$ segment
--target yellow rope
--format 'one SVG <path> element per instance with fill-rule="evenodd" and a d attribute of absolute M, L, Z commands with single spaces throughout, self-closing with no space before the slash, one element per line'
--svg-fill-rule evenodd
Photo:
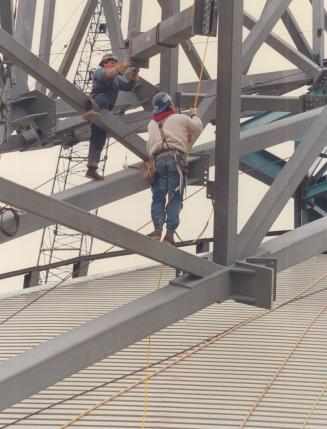
<path fill-rule="evenodd" d="M 274 374 L 269 383 L 268 383 L 259 397 L 254 403 L 244 418 L 239 429 L 243 429 L 248 421 L 262 401 L 271 387 L 285 367 L 290 359 L 293 355 L 303 340 L 306 335 L 313 325 L 321 315 L 327 308 L 327 304 L 325 304 L 307 326 L 290 351 L 280 366 Z"/>
<path fill-rule="evenodd" d="M 273 312 L 300 297 L 307 291 L 312 288 L 327 277 L 327 272 L 307 286 L 301 291 L 272 309 L 271 309 L 250 317 L 232 327 L 221 334 L 208 338 L 208 340 L 200 345 L 190 350 L 186 353 L 182 352 L 180 356 L 172 362 L 154 372 L 148 376 L 148 380 L 149 380 L 169 369 L 177 364 L 208 346 L 222 339 L 246 325 L 264 316 Z M 70 426 L 84 417 L 90 414 L 91 412 L 112 401 L 145 382 L 145 377 L 142 378 L 114 395 L 99 402 L 71 420 L 62 426 L 59 429 L 64 429 Z"/>
<path fill-rule="evenodd" d="M 144 393 L 144 407 L 141 428 L 144 429 L 145 425 L 146 415 L 147 417 L 148 399 L 148 395 L 149 373 L 149 368 L 151 364 L 151 336 L 149 336 L 148 339 L 147 355 L 146 366 L 145 378 Z M 165 266 L 162 264 L 160 267 L 159 277 L 157 282 L 156 289 L 160 288 L 162 278 L 164 271 Z"/>
<path fill-rule="evenodd" d="M 202 78 L 203 76 L 205 64 L 205 61 L 207 50 L 209 38 L 209 35 L 206 40 L 204 55 L 202 60 L 200 74 L 199 80 L 197 84 L 196 94 L 193 106 L 193 108 L 196 108 L 197 106 L 200 90 Z"/>
<path fill-rule="evenodd" d="M 321 399 L 324 395 L 327 389 L 327 383 L 326 383 L 323 388 L 313 405 L 305 419 L 302 427 L 301 428 L 301 429 L 305 429 L 310 418 L 313 414 L 317 407 L 317 406 Z"/>

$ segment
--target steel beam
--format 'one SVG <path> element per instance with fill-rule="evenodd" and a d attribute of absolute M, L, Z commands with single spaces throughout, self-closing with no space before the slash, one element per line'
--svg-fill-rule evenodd
<path fill-rule="evenodd" d="M 71 205 L 41 194 L 37 192 L 16 184 L 0 177 L 0 200 L 4 202 L 50 220 L 55 223 L 61 224 L 67 227 L 101 240 L 132 251 L 141 255 L 187 272 L 201 277 L 211 273 L 221 267 L 182 251 L 174 247 L 170 247 L 138 233 L 107 220 L 103 219 Z"/>
<path fill-rule="evenodd" d="M 161 52 L 167 48 L 167 44 L 171 45 L 171 47 L 175 46 L 180 42 L 193 36 L 192 21 L 193 23 L 192 14 L 192 7 L 189 7 L 181 12 L 165 20 L 153 28 L 133 38 L 130 42 L 130 57 L 136 60 L 147 60 L 151 57 Z"/>
<path fill-rule="evenodd" d="M 324 11 L 324 26 L 326 32 L 327 30 L 327 12 L 325 9 Z M 313 2 L 313 0 L 310 0 L 311 5 Z"/>
<path fill-rule="evenodd" d="M 254 56 L 266 39 L 274 27 L 276 23 L 281 17 L 291 2 L 293 0 L 275 0 L 274 2 L 270 2 L 263 11 L 261 16 L 259 20 L 258 20 L 243 44 L 242 65 L 242 69 L 243 71 L 247 69 L 251 63 Z"/>
<path fill-rule="evenodd" d="M 36 9 L 36 0 L 21 0 L 18 4 L 17 16 L 14 34 L 14 37 L 19 44 L 26 48 L 26 50 L 31 50 L 32 44 L 34 26 L 34 22 Z M 11 91 L 10 97 L 14 99 L 20 97 L 20 95 L 28 91 L 28 76 L 26 72 L 17 68 L 15 78 L 16 82 Z"/>
<path fill-rule="evenodd" d="M 55 10 L 55 0 L 45 0 L 44 5 L 42 24 L 40 41 L 39 50 L 39 57 L 48 65 L 50 61 L 50 54 L 52 42 L 53 27 Z M 36 89 L 42 92 L 42 93 L 46 93 L 46 89 L 44 85 L 41 85 L 38 81 L 36 84 Z"/>
<path fill-rule="evenodd" d="M 99 0 L 87 0 L 86 4 L 79 20 L 76 26 L 76 28 L 71 39 L 58 71 L 62 76 L 67 76 L 67 75 L 74 60 L 78 49 L 88 26 L 93 13 Z"/>
<path fill-rule="evenodd" d="M 298 51 L 286 42 L 280 37 L 277 34 L 271 33 L 266 38 L 265 42 L 275 50 L 281 55 L 289 61 L 295 65 L 301 70 L 309 77 L 315 79 L 319 78 L 320 72 L 316 63 L 311 60 Z M 255 18 L 245 11 L 244 12 L 244 20 L 243 22 L 244 26 L 250 30 L 253 29 L 257 22 Z"/>
<path fill-rule="evenodd" d="M 87 183 L 62 192 L 52 196 L 55 198 L 86 210 L 90 210 L 117 201 L 146 189 L 150 186 L 142 179 L 134 165 L 130 169 L 117 172 L 106 176 L 105 180 L 97 183 Z M 285 162 L 269 152 L 261 151 L 254 157 L 249 158 L 245 157 L 241 158 L 240 169 L 251 176 L 261 181 L 266 184 L 270 185 L 278 174 L 283 166 Z M 0 243 L 8 241 L 25 235 L 52 224 L 53 222 L 32 214 L 26 213 L 20 216 L 20 227 L 15 237 L 9 238 L 0 233 Z M 214 155 L 215 141 L 197 146 L 192 151 L 192 155 L 189 160 L 191 172 L 193 163 L 197 160 L 196 155 L 204 153 L 208 154 L 209 158 L 209 166 L 214 166 Z M 4 220 L 4 227 L 6 227 L 6 220 Z M 189 184 L 194 183 L 190 180 Z"/>
<path fill-rule="evenodd" d="M 201 75 L 202 61 L 202 60 L 199 55 L 191 40 L 183 40 L 185 41 L 181 41 L 181 45 L 189 61 L 198 77 L 199 79 Z M 204 68 L 203 66 L 203 72 L 202 79 L 205 80 L 210 80 L 211 78 L 209 73 L 205 66 Z"/>
<path fill-rule="evenodd" d="M 267 257 L 277 259 L 277 271 L 279 272 L 321 253 L 327 251 L 327 217 L 325 217 L 302 226 L 264 243 L 260 246 L 256 254 L 257 257 Z"/>
<path fill-rule="evenodd" d="M 241 132 L 240 151 L 241 156 L 259 151 L 290 140 L 296 140 L 302 137 L 313 122 L 317 118 L 323 109 L 320 108 L 284 118 L 274 122 Z"/>
<path fill-rule="evenodd" d="M 303 112 L 303 105 L 304 107 L 303 99 L 300 97 L 277 96 L 255 95 L 242 95 L 242 99 L 241 108 L 242 111 L 265 111 L 269 112 L 273 111 L 280 112 L 287 112 L 298 113 Z"/>
<path fill-rule="evenodd" d="M 215 170 L 214 237 L 214 242 L 213 261 L 227 266 L 236 260 L 237 216 L 238 196 L 239 142 L 240 136 L 239 125 L 240 121 L 241 97 L 242 36 L 243 0 L 236 0 L 232 2 L 224 0 L 219 3 L 218 66 L 217 76 L 216 123 Z"/>
<path fill-rule="evenodd" d="M 273 278 L 273 270 L 253 264 L 243 264 L 242 267 L 233 269 L 225 268 L 198 281 L 191 280 L 186 277 L 176 279 L 166 286 L 65 333 L 24 353 L 18 355 L 0 365 L 0 410 L 4 409 L 41 390 L 91 365 L 192 314 L 217 302 L 222 302 L 230 298 L 238 300 L 243 299 L 251 304 L 257 303 L 270 308 L 272 300 Z"/>
<path fill-rule="evenodd" d="M 284 24 L 288 31 L 288 32 L 296 47 L 301 53 L 312 60 L 314 60 L 312 50 L 306 39 L 291 10 L 288 8 L 284 13 L 281 18 Z"/>
<path fill-rule="evenodd" d="M 291 158 L 278 176 L 253 214 L 244 227 L 239 235 L 238 250 L 238 257 L 242 258 L 248 256 L 256 251 L 259 245 L 269 229 L 287 202 L 295 192 L 301 181 L 320 152 L 326 144 L 327 134 L 327 107 L 325 107 L 317 118 L 313 122 L 302 138 L 300 144 Z"/>
<path fill-rule="evenodd" d="M 312 23 L 313 29 L 312 33 L 313 43 L 312 41 L 313 48 L 313 52 L 314 58 L 318 65 L 322 65 L 325 57 L 324 50 L 324 15 L 325 11 L 324 6 L 324 0 L 312 0 L 312 16 L 313 18 Z"/>
<path fill-rule="evenodd" d="M 140 32 L 141 30 L 142 14 L 143 0 L 132 0 L 134 1 L 130 2 L 129 9 L 128 33 L 128 39 L 130 39 Z"/>
<path fill-rule="evenodd" d="M 103 8 L 107 25 L 107 29 L 109 36 L 112 51 L 115 53 L 118 58 L 118 61 L 121 62 L 125 60 L 128 56 L 123 37 L 121 27 L 119 15 L 115 0 L 102 0 Z"/>
<path fill-rule="evenodd" d="M 21 67 L 46 86 L 57 93 L 64 100 L 68 103 L 75 109 L 80 112 L 85 111 L 85 107 L 88 100 L 88 97 L 71 83 L 18 43 L 7 33 L 0 28 L 0 51 L 9 56 Z M 101 117 L 94 122 L 108 133 L 119 141 L 134 153 L 142 159 L 147 159 L 147 153 L 144 140 L 138 136 L 111 113 L 105 110 L 101 110 Z"/>
<path fill-rule="evenodd" d="M 11 34 L 13 34 L 14 29 L 13 8 L 12 0 L 2 0 L 0 3 L 0 26 L 6 31 Z"/>
<path fill-rule="evenodd" d="M 169 93 L 175 101 L 175 96 L 177 91 L 178 79 L 178 68 L 179 48 L 170 48 L 172 49 L 167 48 L 161 53 L 160 62 L 160 90 Z M 180 0 L 159 0 L 162 10 L 162 21 L 176 14 L 180 11 Z"/>

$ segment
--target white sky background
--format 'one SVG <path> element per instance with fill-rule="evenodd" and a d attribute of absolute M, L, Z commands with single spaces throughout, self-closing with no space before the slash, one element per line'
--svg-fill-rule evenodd
<path fill-rule="evenodd" d="M 54 148 L 30 152 L 6 154 L 0 159 L 1 173 L 3 177 L 31 188 L 36 187 L 54 176 L 59 148 Z M 51 60 L 51 67 L 58 68 L 80 15 L 87 0 L 57 0 Z M 150 219 L 151 192 L 148 190 L 102 208 L 99 215 L 133 229 L 137 229 Z M 41 230 L 0 246 L 0 272 L 4 272 L 35 265 L 38 255 L 42 231 Z M 181 216 L 181 224 L 178 231 L 183 239 L 192 239 L 197 237 L 208 219 L 211 209 L 211 201 L 206 199 L 205 189 L 185 203 Z M 267 190 L 266 186 L 244 174 L 241 174 L 239 184 L 239 228 L 242 227 Z M 295 68 L 265 44 L 257 54 L 248 73 L 256 73 Z M 308 0 L 293 0 L 291 7 L 305 36 L 311 45 L 312 36 L 311 7 Z M 90 265 L 90 274 L 117 269 L 142 263 L 147 259 L 137 256 L 102 260 Z M 143 0 L 142 31 L 148 30 L 160 21 L 160 9 L 156 0 Z M 109 173 L 120 170 L 127 150 L 116 143 L 109 152 Z M 179 82 L 197 81 L 196 76 L 181 48 L 180 50 Z M 217 38 L 210 38 L 205 64 L 212 77 L 216 79 Z M 271 229 L 287 229 L 293 227 L 293 204 L 291 200 Z M 150 60 L 150 68 L 141 70 L 141 76 L 156 85 L 159 81 L 160 58 L 156 56 Z M 0 281 L 0 293 L 22 288 L 23 277 L 17 277 Z M 258 18 L 266 0 L 245 0 L 245 9 Z M 291 154 L 292 144 L 287 143 L 273 148 L 274 153 L 284 158 Z M 208 125 L 198 142 L 203 143 L 215 139 L 214 127 Z M 35 34 L 39 35 L 42 17 L 43 0 L 38 0 Z M 281 20 L 274 29 L 276 33 L 293 45 Z M 192 39 L 202 58 L 204 50 L 206 38 L 197 36 Z M 126 36 L 129 0 L 124 0 L 122 23 L 124 34 Z M 104 251 L 110 246 L 96 240 L 93 249 L 94 253 Z M 193 3 L 189 0 L 181 0 L 182 10 Z M 208 237 L 212 235 L 212 219 L 204 236 Z M 41 188 L 41 192 L 50 194 L 50 184 Z M 128 163 L 136 162 L 136 157 L 129 152 Z M 79 52 L 69 77 L 73 76 L 80 53 Z M 33 52 L 38 54 L 38 40 L 34 40 Z M 189 186 L 188 195 L 196 189 Z M 148 226 L 144 233 L 150 232 L 152 226 Z M 249 33 L 243 28 L 243 38 Z M 214 172 L 210 171 L 212 180 Z"/>

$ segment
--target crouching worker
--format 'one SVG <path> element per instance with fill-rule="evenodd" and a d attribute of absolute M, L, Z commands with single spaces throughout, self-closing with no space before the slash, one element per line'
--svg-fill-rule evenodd
<path fill-rule="evenodd" d="M 93 72 L 92 87 L 92 97 L 91 104 L 88 111 L 83 115 L 83 119 L 93 120 L 100 116 L 99 110 L 104 109 L 111 111 L 114 107 L 120 90 L 126 91 L 130 91 L 134 88 L 135 83 L 138 79 L 138 69 L 132 69 L 129 80 L 125 80 L 122 76 L 131 64 L 131 60 L 129 59 L 118 65 L 118 59 L 114 54 L 110 53 L 103 56 L 98 68 Z M 97 170 L 103 148 L 105 144 L 106 136 L 106 132 L 98 126 L 93 123 L 91 125 L 91 133 L 86 177 L 96 180 L 103 180 L 103 176 L 99 175 Z"/>
<path fill-rule="evenodd" d="M 174 245 L 174 233 L 179 224 L 179 215 L 182 205 L 184 182 L 184 173 L 186 165 L 186 157 L 190 150 L 192 143 L 192 136 L 198 134 L 202 131 L 203 126 L 196 109 L 192 109 L 190 117 L 184 114 L 177 114 L 175 105 L 168 93 L 157 93 L 153 99 L 153 117 L 148 126 L 149 139 L 147 145 L 149 156 L 155 159 L 156 172 L 152 186 L 152 198 L 151 215 L 155 230 L 148 236 L 157 240 L 161 240 L 164 222 L 166 222 L 167 229 L 163 242 L 167 244 Z"/>

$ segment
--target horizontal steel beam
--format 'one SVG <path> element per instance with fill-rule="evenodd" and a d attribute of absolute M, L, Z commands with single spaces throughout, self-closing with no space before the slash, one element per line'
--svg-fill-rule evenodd
<path fill-rule="evenodd" d="M 79 112 L 85 112 L 86 104 L 89 99 L 86 95 L 58 73 L 47 65 L 36 56 L 26 49 L 5 31 L 0 28 L 0 51 L 12 59 L 21 68 L 47 87 L 52 90 Z M 99 126 L 109 133 L 134 153 L 142 159 L 147 159 L 146 142 L 138 136 L 111 113 L 102 109 L 100 118 L 94 121 Z"/>
<path fill-rule="evenodd" d="M 163 21 L 155 27 L 135 37 L 130 40 L 130 51 L 129 53 L 130 57 L 136 60 L 147 60 L 151 57 L 163 52 L 167 47 L 167 45 L 176 46 L 180 42 L 192 37 L 193 33 L 193 29 L 192 25 L 193 19 L 193 7 L 190 7 L 182 11 Z"/>
<path fill-rule="evenodd" d="M 278 237 L 265 242 L 260 246 L 258 251 L 255 256 L 258 257 L 269 257 L 277 260 L 277 270 L 278 272 L 286 269 L 323 252 L 327 251 L 327 216 L 309 223 L 294 230 L 286 233 Z"/>
<path fill-rule="evenodd" d="M 4 409 L 41 390 L 93 364 L 194 313 L 217 302 L 222 302 L 230 298 L 269 308 L 272 302 L 273 273 L 271 269 L 249 264 L 245 264 L 238 268 L 225 268 L 198 281 L 191 280 L 186 278 L 178 278 L 167 286 L 144 296 L 136 300 L 36 347 L 5 362 L 0 365 L 0 410 Z"/>
<path fill-rule="evenodd" d="M 157 241 L 112 222 L 96 216 L 74 206 L 44 195 L 0 177 L 0 201 L 7 203 L 19 208 L 75 230 L 103 241 L 114 244 L 122 248 L 127 249 L 146 257 L 158 261 L 167 265 L 201 277 L 209 274 L 222 268 L 218 265 L 210 263 L 205 260 L 182 251 L 174 247 L 165 245 Z"/>
<path fill-rule="evenodd" d="M 242 111 L 268 111 L 287 112 L 298 113 L 303 112 L 303 101 L 300 97 L 280 96 L 249 95 L 241 95 L 242 103 L 241 107 Z"/>

